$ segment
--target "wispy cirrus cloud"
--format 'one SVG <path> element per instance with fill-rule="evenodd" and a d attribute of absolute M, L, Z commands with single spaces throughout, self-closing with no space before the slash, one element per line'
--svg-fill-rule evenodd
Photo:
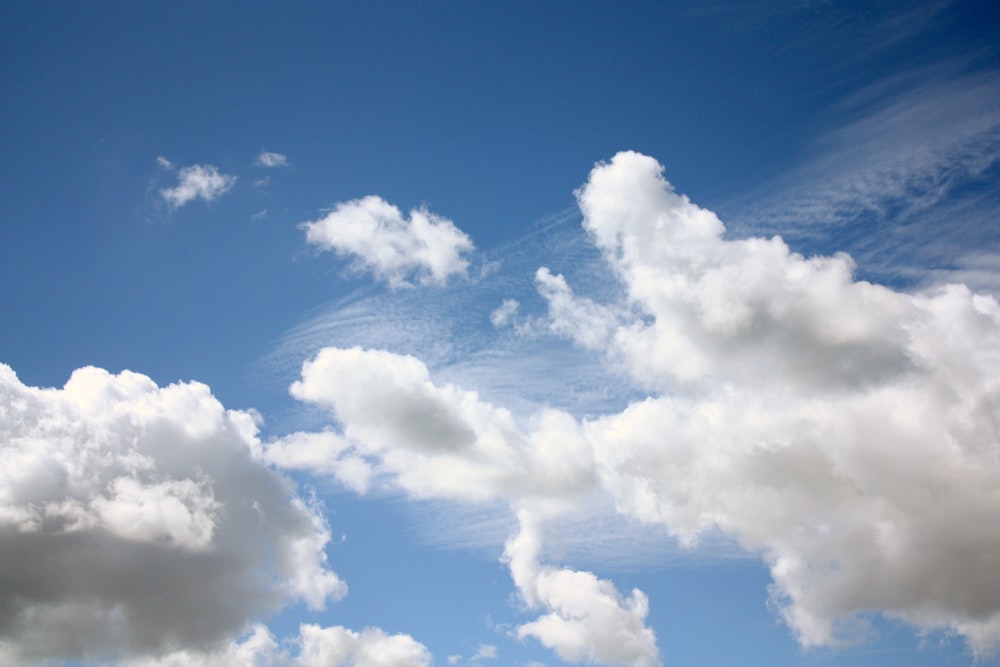
<path fill-rule="evenodd" d="M 865 271 L 882 279 L 905 278 L 909 284 L 926 284 L 924 270 L 933 269 L 940 278 L 969 254 L 1000 253 L 993 222 L 1000 211 L 1000 205 L 990 186 L 1000 170 L 1000 73 L 991 71 L 955 76 L 955 65 L 907 72 L 871 85 L 842 103 L 836 113 L 853 120 L 831 129 L 814 142 L 801 165 L 762 190 L 765 194 L 724 205 L 739 222 L 733 229 L 737 234 L 780 234 L 794 244 L 827 250 L 834 241 L 853 255 Z M 976 281 L 977 286 L 988 287 L 994 279 Z"/>
<path fill-rule="evenodd" d="M 194 165 L 181 168 L 178 174 L 178 184 L 174 187 L 159 190 L 161 196 L 174 210 L 196 199 L 201 199 L 207 202 L 213 201 L 230 191 L 237 181 L 237 176 L 221 173 L 215 165 Z"/>
<path fill-rule="evenodd" d="M 76 370 L 61 390 L 25 386 L 9 367 L 0 365 L 0 503 L 0 646 L 0 660 L 5 664 L 29 664 L 100 657 L 124 660 L 183 647 L 198 652 L 241 632 L 249 621 L 277 611 L 286 600 L 301 600 L 314 610 L 346 595 L 347 587 L 328 566 L 325 551 L 330 531 L 317 508 L 290 494 L 290 482 L 258 459 L 257 415 L 224 408 L 204 384 L 184 382 L 161 388 L 146 376 L 126 371 L 116 375 L 91 367 Z"/>

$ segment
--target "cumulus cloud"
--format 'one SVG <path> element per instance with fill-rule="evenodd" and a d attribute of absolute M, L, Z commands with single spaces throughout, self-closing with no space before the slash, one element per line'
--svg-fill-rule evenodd
<path fill-rule="evenodd" d="M 528 511 L 520 511 L 519 516 L 520 532 L 507 543 L 504 554 L 521 597 L 530 608 L 544 608 L 550 611 L 536 620 L 518 627 L 517 635 L 522 638 L 530 636 L 556 652 L 563 660 L 575 663 L 583 662 L 634 667 L 652 667 L 659 664 L 655 633 L 644 625 L 648 610 L 647 597 L 635 588 L 628 597 L 622 596 L 610 581 L 599 579 L 593 573 L 542 565 L 539 560 L 541 551 L 541 525 L 539 517 Z"/>
<path fill-rule="evenodd" d="M 178 173 L 178 184 L 174 188 L 160 189 L 160 195 L 174 208 L 178 208 L 195 199 L 199 198 L 208 202 L 215 200 L 228 192 L 234 185 L 237 179 L 235 175 L 222 174 L 215 165 L 192 165 L 181 169 Z"/>
<path fill-rule="evenodd" d="M 574 503 L 594 488 L 594 471 L 590 451 L 575 420 L 565 413 L 549 409 L 536 414 L 526 428 L 521 428 L 510 413 L 482 401 L 476 393 L 450 385 L 439 386 L 431 381 L 427 367 L 415 357 L 376 350 L 327 348 L 303 365 L 302 379 L 292 385 L 291 392 L 296 398 L 328 407 L 343 428 L 343 436 L 350 445 L 349 455 L 371 461 L 377 472 L 415 497 L 472 501 L 528 499 L 556 508 Z"/>
<path fill-rule="evenodd" d="M 320 249 L 355 257 L 361 266 L 372 272 L 375 277 L 395 287 L 410 285 L 413 278 L 422 284 L 432 283 L 444 284 L 451 275 L 467 275 L 468 261 L 461 256 L 474 248 L 470 238 L 450 221 L 423 209 L 411 210 L 409 218 L 404 218 L 399 209 L 377 196 L 369 196 L 362 199 L 341 203 L 319 220 L 303 223 L 307 241 Z"/>
<path fill-rule="evenodd" d="M 255 164 L 258 166 L 270 168 L 289 167 L 288 157 L 280 153 L 267 151 L 263 151 L 256 157 Z"/>
<path fill-rule="evenodd" d="M 0 365 L 0 528 L 0 655 L 6 663 L 121 658 L 171 650 L 202 650 L 242 631 L 249 620 L 276 611 L 285 600 L 300 599 L 316 610 L 346 593 L 346 586 L 328 567 L 324 551 L 330 532 L 318 511 L 295 497 L 289 482 L 255 458 L 260 451 L 255 414 L 225 409 L 204 384 L 182 383 L 160 387 L 147 377 L 128 371 L 115 375 L 93 367 L 76 370 L 62 389 L 43 389 L 23 385 L 10 367 Z"/>
<path fill-rule="evenodd" d="M 611 584 L 589 573 L 540 565 L 541 535 L 538 516 L 563 514 L 596 488 L 590 448 L 580 436 L 580 425 L 568 414 L 548 409 L 533 416 L 527 428 L 521 428 L 508 412 L 485 403 L 474 393 L 449 385 L 439 386 L 431 381 L 426 366 L 413 357 L 373 350 L 326 348 L 303 366 L 302 379 L 290 388 L 294 397 L 330 407 L 343 429 L 344 440 L 330 433 L 322 435 L 333 456 L 302 460 L 300 466 L 322 471 L 322 459 L 337 461 L 347 445 L 393 483 L 416 498 L 445 498 L 469 503 L 500 499 L 522 507 L 520 534 L 508 543 L 505 556 L 518 589 L 530 607 L 547 609 L 550 613 L 518 629 L 519 637 L 534 637 L 567 660 L 642 667 L 658 664 L 655 636 L 643 623 L 648 610 L 645 596 L 637 590 L 625 599 Z"/>
<path fill-rule="evenodd" d="M 629 317 L 622 315 L 602 340 L 609 358 L 646 386 L 664 392 L 585 425 L 601 478 L 623 512 L 662 524 L 683 540 L 694 541 L 703 530 L 717 526 L 766 559 L 774 580 L 772 597 L 803 644 L 809 646 L 849 640 L 862 612 L 879 611 L 928 629 L 946 628 L 964 635 L 977 652 L 995 651 L 1000 636 L 1000 585 L 992 574 L 1000 551 L 1000 534 L 990 528 L 1000 520 L 1000 497 L 996 493 L 1000 440 L 1000 304 L 956 285 L 921 294 L 904 294 L 853 279 L 848 256 L 805 258 L 790 251 L 780 238 L 728 241 L 719 218 L 672 191 L 655 160 L 630 152 L 596 167 L 578 195 L 585 226 L 628 292 Z M 591 324 L 573 314 L 590 306 L 559 290 L 570 305 L 552 309 L 553 326 L 587 345 L 596 345 Z"/>
<path fill-rule="evenodd" d="M 498 500 L 538 517 L 554 516 L 594 493 L 606 493 L 620 513 L 662 527 L 685 545 L 721 532 L 766 561 L 773 579 L 771 601 L 804 646 L 834 645 L 863 636 L 865 615 L 876 611 L 926 629 L 960 633 L 978 655 L 990 653 L 1000 645 L 1000 584 L 993 573 L 1000 554 L 1000 500 L 995 487 L 1000 474 L 1000 303 L 957 284 L 919 293 L 903 293 L 855 279 L 849 256 L 803 257 L 777 237 L 729 240 L 719 217 L 672 190 L 655 159 L 625 152 L 595 169 L 577 194 L 586 229 L 625 296 L 605 302 L 576 293 L 568 280 L 543 267 L 536 274 L 536 288 L 548 304 L 550 329 L 601 355 L 647 393 L 621 410 L 593 418 L 545 408 L 520 421 L 467 389 L 433 382 L 425 365 L 414 357 L 358 348 L 327 348 L 305 365 L 292 395 L 330 408 L 348 447 L 339 451 L 366 460 L 375 474 L 416 497 L 471 501 Z M 554 648 L 564 659 L 652 665 L 656 643 L 643 632 L 646 600 L 638 591 L 627 597 L 590 573 L 540 565 L 540 531 L 521 515 L 521 533 L 508 542 L 505 556 L 524 601 L 548 613 L 518 630 Z M 630 635 L 634 652 L 625 657 L 598 640 L 605 625 Z"/>
<path fill-rule="evenodd" d="M 301 649 L 297 663 L 305 667 L 429 667 L 432 661 L 429 651 L 421 644 L 408 635 L 401 634 L 389 635 L 377 628 L 368 628 L 358 633 L 339 626 L 324 628 L 314 625 L 304 625 L 301 629 Z"/>
<path fill-rule="evenodd" d="M 281 646 L 266 627 L 258 624 L 243 640 L 231 640 L 219 649 L 200 652 L 182 650 L 157 658 L 140 659 L 128 662 L 123 667 L 427 667 L 433 663 L 429 651 L 407 634 L 390 635 L 377 628 L 369 628 L 356 632 L 340 626 L 326 627 L 310 624 L 300 625 L 298 637 L 290 642 L 298 649 L 293 651 Z"/>

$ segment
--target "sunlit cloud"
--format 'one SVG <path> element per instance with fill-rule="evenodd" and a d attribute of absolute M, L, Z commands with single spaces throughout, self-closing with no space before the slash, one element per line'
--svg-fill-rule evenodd
<path fill-rule="evenodd" d="M 422 209 L 412 210 L 409 218 L 404 218 L 399 209 L 377 196 L 369 196 L 362 199 L 341 203 L 317 221 L 303 223 L 307 241 L 320 249 L 355 258 L 359 267 L 395 287 L 411 285 L 411 279 L 423 284 L 444 284 L 451 275 L 467 275 L 468 261 L 462 256 L 474 248 L 470 238 L 449 220 Z"/>
<path fill-rule="evenodd" d="M 207 202 L 213 201 L 230 191 L 237 181 L 237 176 L 221 173 L 215 165 L 194 165 L 181 168 L 178 174 L 178 183 L 174 188 L 160 189 L 160 195 L 173 208 L 178 208 L 195 199 L 201 199 Z"/>

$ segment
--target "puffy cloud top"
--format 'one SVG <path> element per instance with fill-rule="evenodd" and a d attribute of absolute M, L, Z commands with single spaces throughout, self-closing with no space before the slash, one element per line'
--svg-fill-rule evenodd
<path fill-rule="evenodd" d="M 126 371 L 117 375 L 92 367 L 76 370 L 61 390 L 24 386 L 9 367 L 0 365 L 0 520 L 0 657 L 6 665 L 49 658 L 100 660 L 184 647 L 207 647 L 240 632 L 250 618 L 275 611 L 285 599 L 300 598 L 316 609 L 346 593 L 346 587 L 327 567 L 324 549 L 330 535 L 321 516 L 291 494 L 290 483 L 254 458 L 260 447 L 253 413 L 226 410 L 202 383 L 182 383 L 160 388 L 146 376 Z"/>
<path fill-rule="evenodd" d="M 418 282 L 444 284 L 451 275 L 466 273 L 468 263 L 461 255 L 474 247 L 470 238 L 450 221 L 423 209 L 412 210 L 408 219 L 403 217 L 399 209 L 377 196 L 369 196 L 362 199 L 341 203 L 319 220 L 303 224 L 308 242 L 323 250 L 331 250 L 341 255 L 352 255 L 377 278 L 397 287 L 410 284 L 410 279 L 415 278 Z"/>

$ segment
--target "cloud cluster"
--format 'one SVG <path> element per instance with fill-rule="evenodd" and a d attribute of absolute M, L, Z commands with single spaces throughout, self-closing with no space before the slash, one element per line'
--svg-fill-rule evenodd
<path fill-rule="evenodd" d="M 117 375 L 92 367 L 76 370 L 62 389 L 42 389 L 23 385 L 9 367 L 0 365 L 0 520 L 0 658 L 6 664 L 57 659 L 107 660 L 179 649 L 204 649 L 241 632 L 249 620 L 275 611 L 287 600 L 300 599 L 316 610 L 346 594 L 346 586 L 327 566 L 324 550 L 330 536 L 322 515 L 294 496 L 289 482 L 255 458 L 260 449 L 254 413 L 226 410 L 204 385 L 188 382 L 161 387 L 145 376 L 127 371 Z"/>
<path fill-rule="evenodd" d="M 534 415 L 525 429 L 519 426 L 510 413 L 481 401 L 474 392 L 432 382 L 425 364 L 412 357 L 374 350 L 326 348 L 303 366 L 302 378 L 290 388 L 296 398 L 329 407 L 343 428 L 343 439 L 329 432 L 315 436 L 323 439 L 319 448 L 335 447 L 333 460 L 320 464 L 307 457 L 297 459 L 296 468 L 312 467 L 317 472 L 332 468 L 335 476 L 349 460 L 364 459 L 381 477 L 416 498 L 443 498 L 463 502 L 506 501 L 522 509 L 520 534 L 509 542 L 504 555 L 521 596 L 531 608 L 545 608 L 548 614 L 518 628 L 518 637 L 534 637 L 567 660 L 647 667 L 658 664 L 655 636 L 644 624 L 648 609 L 646 598 L 638 589 L 627 599 L 619 595 L 612 584 L 590 573 L 540 565 L 541 528 L 544 517 L 566 513 L 597 488 L 592 454 L 577 422 L 567 413 L 547 409 Z M 305 436 L 297 434 L 270 444 L 265 456 L 277 462 Z"/>
<path fill-rule="evenodd" d="M 820 645 L 851 639 L 860 612 L 880 611 L 926 628 L 948 628 L 965 636 L 976 651 L 994 651 L 1000 638 L 1000 585 L 993 574 L 1000 551 L 1000 499 L 995 486 L 1000 473 L 1000 304 L 957 285 L 914 296 L 853 280 L 847 256 L 805 258 L 790 251 L 780 238 L 728 241 L 717 217 L 672 191 L 655 159 L 623 152 L 595 169 L 578 195 L 585 226 L 628 292 L 629 315 L 595 335 L 593 323 L 574 315 L 591 307 L 559 286 L 549 296 L 554 328 L 600 349 L 641 383 L 662 393 L 584 426 L 603 483 L 624 513 L 664 524 L 681 539 L 693 541 L 703 530 L 717 526 L 766 559 L 774 579 L 773 598 L 804 645 Z"/>
<path fill-rule="evenodd" d="M 995 482 L 1000 476 L 1000 304 L 957 285 L 915 295 L 855 280 L 848 255 L 806 258 L 791 251 L 779 237 L 728 240 L 721 220 L 672 190 L 655 159 L 625 152 L 595 169 L 577 194 L 586 229 L 624 292 L 623 300 L 604 303 L 575 293 L 568 280 L 543 267 L 536 274 L 537 289 L 548 305 L 550 330 L 602 355 L 648 393 L 619 412 L 593 418 L 545 408 L 521 421 L 454 384 L 434 384 L 426 367 L 414 357 L 358 348 L 327 348 L 305 365 L 292 395 L 330 408 L 341 431 L 331 443 L 338 459 L 361 458 L 374 475 L 417 497 L 465 502 L 500 500 L 521 512 L 521 532 L 508 542 L 505 558 L 524 601 L 549 612 L 518 631 L 553 648 L 566 660 L 643 665 L 656 663 L 655 639 L 644 626 L 646 599 L 639 591 L 625 597 L 591 573 L 540 565 L 541 530 L 532 523 L 563 513 L 582 499 L 606 493 L 620 513 L 662 526 L 685 545 L 720 531 L 765 560 L 773 576 L 772 601 L 804 646 L 833 645 L 863 636 L 864 614 L 877 611 L 927 629 L 961 633 L 977 653 L 993 652 L 1000 641 L 1000 584 L 994 575 L 1000 552 L 1000 496 Z M 604 628 L 614 628 L 625 644 L 603 643 Z"/>
<path fill-rule="evenodd" d="M 319 220 L 303 223 L 307 241 L 322 250 L 333 251 L 340 255 L 351 255 L 377 278 L 395 287 L 408 285 L 413 278 L 422 284 L 432 283 L 444 284 L 451 275 L 465 275 L 469 264 L 462 254 L 474 249 L 471 239 L 450 221 L 423 209 L 414 209 L 405 219 L 399 209 L 377 196 L 368 197 L 341 203 Z"/>
<path fill-rule="evenodd" d="M 228 192 L 235 184 L 237 180 L 236 176 L 221 173 L 215 165 L 193 165 L 180 169 L 178 176 L 178 184 L 172 188 L 160 189 L 160 195 L 173 208 L 178 208 L 197 198 L 209 202 L 215 200 Z M 165 166 L 170 163 L 166 161 L 160 161 L 161 165 Z"/>

